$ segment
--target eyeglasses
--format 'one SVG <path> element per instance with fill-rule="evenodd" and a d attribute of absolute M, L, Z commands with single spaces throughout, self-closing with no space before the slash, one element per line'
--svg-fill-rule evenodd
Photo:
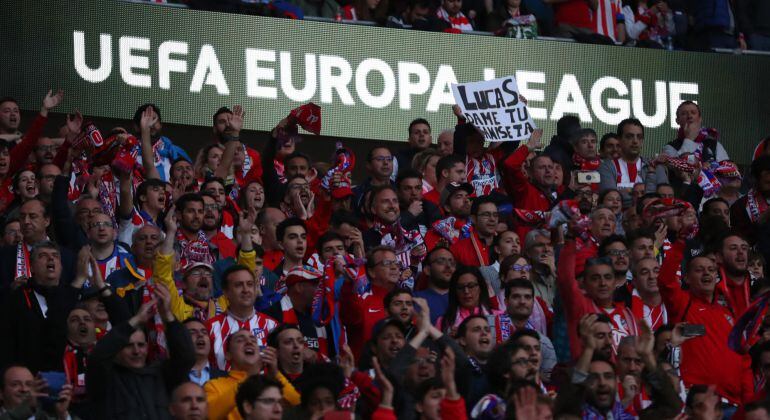
<path fill-rule="evenodd" d="M 436 263 L 440 265 L 450 266 L 451 267 L 455 267 L 457 264 L 455 260 L 451 258 L 445 258 L 441 257 L 443 258 L 438 258 L 434 259 L 429 263 L 431 264 Z"/>
<path fill-rule="evenodd" d="M 96 228 L 111 228 L 113 227 L 113 223 L 108 221 L 102 221 L 100 222 L 95 222 L 91 223 L 91 227 Z"/>
<path fill-rule="evenodd" d="M 510 268 L 514 271 L 519 272 L 527 272 L 531 271 L 532 267 L 530 264 L 526 264 L 522 265 L 515 264 Z"/>
<path fill-rule="evenodd" d="M 469 292 L 479 287 L 479 283 L 470 283 L 468 284 L 462 285 L 458 285 L 457 284 L 456 289 L 461 292 Z"/>
<path fill-rule="evenodd" d="M 374 264 L 376 265 L 374 266 L 381 265 L 387 268 L 394 267 L 400 267 L 400 264 L 398 260 L 382 260 Z"/>
<path fill-rule="evenodd" d="M 280 404 L 282 399 L 276 398 L 256 398 L 255 401 L 261 404 L 268 406 L 273 406 L 277 404 Z"/>
<path fill-rule="evenodd" d="M 482 212 L 477 215 L 477 217 L 481 218 L 490 219 L 498 219 L 501 213 L 497 212 Z"/>
<path fill-rule="evenodd" d="M 393 156 L 378 156 L 376 157 L 372 157 L 372 159 L 370 160 L 380 163 L 388 162 L 392 162 L 393 160 Z"/>
<path fill-rule="evenodd" d="M 608 256 L 615 257 L 619 257 L 621 256 L 626 257 L 630 254 L 628 250 L 609 250 L 605 252 Z"/>
<path fill-rule="evenodd" d="M 189 272 L 188 276 L 191 277 L 213 278 L 212 272 L 206 269 L 196 269 Z"/>

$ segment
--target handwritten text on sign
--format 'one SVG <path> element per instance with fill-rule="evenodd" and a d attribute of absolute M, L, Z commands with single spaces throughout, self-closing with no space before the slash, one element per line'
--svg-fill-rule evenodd
<path fill-rule="evenodd" d="M 484 135 L 486 140 L 493 142 L 522 140 L 527 139 L 534 130 L 536 126 L 524 103 L 520 99 L 516 81 L 514 76 L 510 76 L 492 80 L 452 85 L 453 95 L 467 121 L 479 129 Z"/>

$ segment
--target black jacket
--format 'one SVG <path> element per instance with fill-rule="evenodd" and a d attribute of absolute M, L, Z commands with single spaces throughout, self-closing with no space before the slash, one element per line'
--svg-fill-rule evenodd
<path fill-rule="evenodd" d="M 129 341 L 131 334 L 136 330 L 127 322 L 117 325 L 97 343 L 88 358 L 88 369 L 86 373 L 86 383 L 88 395 L 95 401 L 96 418 L 109 419 L 169 419 L 168 403 L 170 393 L 174 387 L 188 379 L 188 374 L 195 362 L 194 350 L 191 338 L 185 328 L 177 320 L 165 325 L 165 331 L 169 354 L 169 359 L 148 365 L 141 369 L 130 369 L 114 363 L 114 358 Z"/>
<path fill-rule="evenodd" d="M 25 286 L 11 292 L 5 297 L 1 311 L 4 322 L 0 323 L 0 336 L 4 338 L 0 348 L 0 364 L 4 367 L 13 364 L 20 364 L 28 367 L 32 372 L 53 370 L 59 372 L 62 368 L 62 356 L 66 341 L 66 318 L 69 312 L 77 303 L 80 290 L 69 286 L 56 287 L 45 291 L 46 316 L 44 318 L 39 301 L 31 287 Z"/>

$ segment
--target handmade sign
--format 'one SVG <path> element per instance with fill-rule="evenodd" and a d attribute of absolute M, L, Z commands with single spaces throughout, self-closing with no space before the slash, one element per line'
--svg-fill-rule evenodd
<path fill-rule="evenodd" d="M 501 78 L 485 81 L 459 84 L 451 86 L 456 103 L 460 108 L 467 122 L 471 123 L 483 133 L 486 140 L 491 142 L 512 141 L 526 140 L 537 127 L 534 122 L 519 94 L 516 80 L 513 75 Z"/>

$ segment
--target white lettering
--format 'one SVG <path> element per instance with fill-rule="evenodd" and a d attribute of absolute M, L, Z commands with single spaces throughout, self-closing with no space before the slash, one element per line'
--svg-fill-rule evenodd
<path fill-rule="evenodd" d="M 150 40 L 147 38 L 124 36 L 119 39 L 120 74 L 125 83 L 131 86 L 151 88 L 151 77 L 146 74 L 138 74 L 133 71 L 135 69 L 149 70 L 149 57 L 143 56 L 133 55 L 132 51 L 150 51 Z"/>
<path fill-rule="evenodd" d="M 438 69 L 431 93 L 426 107 L 426 111 L 431 112 L 437 112 L 440 105 L 446 104 L 449 105 L 454 105 L 455 101 L 451 89 L 451 84 L 458 84 L 457 79 L 453 69 L 450 65 L 441 65 Z"/>
<path fill-rule="evenodd" d="M 211 45 L 206 44 L 202 46 L 190 88 L 190 92 L 200 92 L 204 84 L 214 86 L 220 95 L 229 95 L 229 89 L 223 74 L 214 49 Z"/>
<path fill-rule="evenodd" d="M 361 62 L 357 68 L 355 74 L 355 81 L 356 91 L 361 100 L 367 105 L 373 108 L 383 108 L 389 106 L 392 102 L 396 93 L 396 81 L 395 76 L 391 68 L 385 61 L 378 59 L 370 58 Z M 379 73 L 383 80 L 383 89 L 381 95 L 374 95 L 370 92 L 367 81 L 368 74 L 373 71 Z"/>
<path fill-rule="evenodd" d="M 545 102 L 545 91 L 542 89 L 536 89 L 529 86 L 531 84 L 545 84 L 546 80 L 544 72 L 521 71 L 517 71 L 515 75 L 518 85 L 519 92 L 527 101 L 527 109 L 534 120 L 547 120 L 547 109 L 533 106 L 533 102 Z"/>
<path fill-rule="evenodd" d="M 669 82 L 670 102 L 671 128 L 678 128 L 679 126 L 676 122 L 676 110 L 681 103 L 682 102 L 689 99 L 697 103 L 694 99 L 686 98 L 682 98 L 682 95 L 698 95 L 699 91 L 698 85 L 694 83 L 676 82 Z"/>
<path fill-rule="evenodd" d="M 252 97 L 257 97 L 275 99 L 277 98 L 277 88 L 268 86 L 260 86 L 260 80 L 271 81 L 275 81 L 275 68 L 270 68 L 260 67 L 258 62 L 262 61 L 272 63 L 276 62 L 276 56 L 275 51 L 271 50 L 255 49 L 246 49 L 246 72 L 247 96 Z"/>
<path fill-rule="evenodd" d="M 170 72 L 187 73 L 187 61 L 171 58 L 171 54 L 184 55 L 188 55 L 188 45 L 186 42 L 174 41 L 166 41 L 161 44 L 158 50 L 159 80 L 159 87 L 166 90 L 170 89 Z"/>
<path fill-rule="evenodd" d="M 624 82 L 617 78 L 607 76 L 599 79 L 594 83 L 591 89 L 590 96 L 591 106 L 596 117 L 601 121 L 609 125 L 616 125 L 630 116 L 630 105 L 628 99 L 612 98 L 607 98 L 607 109 L 604 108 L 602 100 L 603 93 L 607 90 L 613 90 L 621 97 L 628 95 L 628 89 Z M 608 110 L 614 110 L 617 112 L 611 112 Z"/>
<path fill-rule="evenodd" d="M 283 51 L 279 53 L 280 61 L 280 84 L 283 94 L 291 100 L 297 102 L 304 102 L 309 100 L 316 94 L 317 86 L 317 75 L 316 54 L 305 54 L 305 86 L 301 89 L 296 89 L 292 83 L 292 68 L 291 53 Z"/>
<path fill-rule="evenodd" d="M 100 52 L 99 66 L 95 69 L 90 68 L 86 63 L 85 55 L 85 39 L 84 32 L 80 31 L 73 31 L 74 52 L 73 52 L 75 69 L 79 76 L 85 80 L 92 83 L 98 83 L 107 79 L 111 73 L 112 67 L 112 52 L 111 35 L 107 34 L 100 34 L 99 38 Z"/>
<path fill-rule="evenodd" d="M 343 104 L 348 105 L 356 105 L 349 91 L 348 86 L 353 76 L 352 68 L 348 62 L 343 57 L 321 55 L 319 58 L 320 80 L 320 95 L 322 103 L 333 103 L 333 91 L 336 90 L 339 97 Z M 334 68 L 338 70 L 338 74 L 335 74 Z"/>
<path fill-rule="evenodd" d="M 406 110 L 412 109 L 411 100 L 411 96 L 424 94 L 430 89 L 430 75 L 427 69 L 422 65 L 418 63 L 408 62 L 399 62 L 397 67 L 398 71 L 399 99 L 399 108 Z M 417 80 L 412 82 L 412 75 L 417 76 Z"/>
<path fill-rule="evenodd" d="M 566 114 L 577 114 L 582 122 L 592 122 L 591 116 L 575 75 L 571 74 L 565 74 L 562 79 L 551 114 L 550 119 L 556 121 Z"/>
<path fill-rule="evenodd" d="M 644 107 L 644 94 L 642 81 L 638 79 L 631 79 L 632 105 L 633 115 L 640 120 L 643 126 L 648 127 L 659 127 L 665 122 L 667 115 L 667 106 L 666 102 L 667 96 L 667 86 L 664 81 L 655 81 L 655 102 L 654 113 L 651 115 L 646 115 Z"/>

